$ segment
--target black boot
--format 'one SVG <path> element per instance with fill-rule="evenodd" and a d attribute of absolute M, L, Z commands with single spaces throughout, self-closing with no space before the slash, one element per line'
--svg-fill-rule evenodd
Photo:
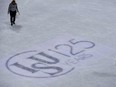
<path fill-rule="evenodd" d="M 12 23 L 15 24 L 15 22 Z"/>
<path fill-rule="evenodd" d="M 11 26 L 13 26 L 13 24 L 15 23 L 11 22 Z"/>
<path fill-rule="evenodd" d="M 11 26 L 13 26 L 13 23 L 11 23 Z"/>

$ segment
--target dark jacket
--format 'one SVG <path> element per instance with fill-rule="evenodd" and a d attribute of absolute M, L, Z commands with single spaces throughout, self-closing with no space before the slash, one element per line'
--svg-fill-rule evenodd
<path fill-rule="evenodd" d="M 13 4 L 14 3 L 10 3 L 8 9 L 8 13 L 10 13 L 10 11 L 14 11 L 19 12 L 18 10 L 17 3 Z"/>

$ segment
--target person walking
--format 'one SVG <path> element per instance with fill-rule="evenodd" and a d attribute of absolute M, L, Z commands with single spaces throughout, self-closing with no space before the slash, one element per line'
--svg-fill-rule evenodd
<path fill-rule="evenodd" d="M 10 12 L 10 17 L 11 27 L 14 23 L 15 24 L 16 15 L 17 11 L 19 13 L 18 7 L 16 1 L 15 0 L 11 0 L 13 1 L 9 4 L 8 11 L 8 15 Z"/>

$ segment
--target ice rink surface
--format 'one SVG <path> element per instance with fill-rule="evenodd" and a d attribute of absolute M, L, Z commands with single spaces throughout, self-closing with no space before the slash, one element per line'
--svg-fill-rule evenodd
<path fill-rule="evenodd" d="M 116 87 L 116 28 L 116 0 L 32 0 L 16 0 L 20 13 L 20 15 L 17 14 L 16 25 L 10 27 L 9 16 L 7 13 L 8 6 L 11 0 L 0 0 L 0 87 Z M 53 52 L 53 49 L 57 50 L 57 54 Z M 50 55 L 56 56 L 58 58 L 51 57 Z M 30 58 L 30 61 L 29 61 L 25 58 Z M 89 55 L 90 59 L 87 59 Z"/>

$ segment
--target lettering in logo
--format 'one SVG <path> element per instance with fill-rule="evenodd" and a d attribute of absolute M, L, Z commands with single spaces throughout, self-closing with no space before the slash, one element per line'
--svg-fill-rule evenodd
<path fill-rule="evenodd" d="M 94 56 L 91 54 L 86 54 L 85 52 L 90 49 L 94 47 L 96 45 L 93 42 L 89 41 L 76 41 L 75 39 L 71 39 L 65 43 L 57 44 L 51 49 L 47 49 L 44 51 L 38 51 L 36 50 L 19 53 L 9 58 L 6 63 L 6 66 L 8 70 L 17 75 L 26 77 L 35 78 L 48 78 L 60 76 L 66 74 L 70 72 L 75 69 L 75 64 L 77 64 L 80 60 L 84 60 L 85 59 Z"/>

